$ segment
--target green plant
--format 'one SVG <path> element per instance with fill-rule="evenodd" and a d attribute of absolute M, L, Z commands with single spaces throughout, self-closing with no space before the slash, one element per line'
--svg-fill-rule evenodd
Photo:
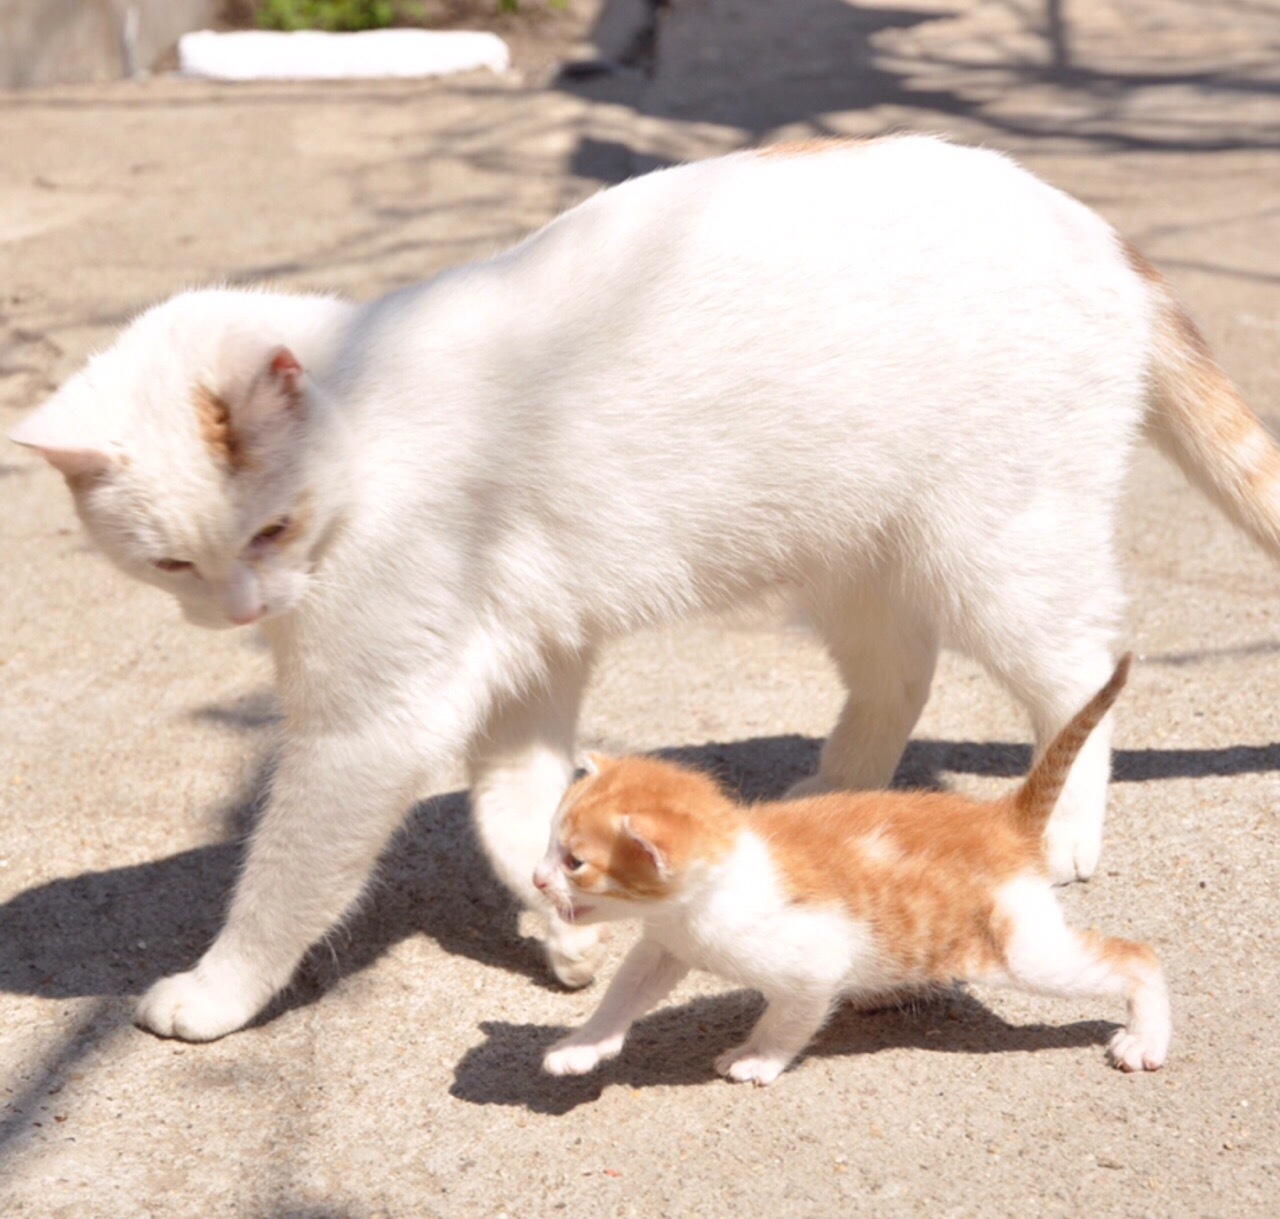
<path fill-rule="evenodd" d="M 262 0 L 254 17 L 259 28 L 289 31 L 307 29 L 330 31 L 355 31 L 388 27 L 396 21 L 398 5 L 389 0 Z"/>
<path fill-rule="evenodd" d="M 426 6 L 418 0 L 253 0 L 254 21 L 259 28 L 286 31 L 313 29 L 333 32 L 377 29 L 399 24 L 423 24 L 427 16 Z M 496 11 L 510 14 L 520 11 L 520 0 L 489 0 Z M 567 0 L 545 0 L 546 7 L 561 12 L 567 7 Z"/>

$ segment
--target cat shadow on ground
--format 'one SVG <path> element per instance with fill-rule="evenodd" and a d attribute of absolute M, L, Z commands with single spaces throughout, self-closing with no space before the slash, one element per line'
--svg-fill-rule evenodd
<path fill-rule="evenodd" d="M 53 880 L 21 892 L 0 906 L 0 991 L 61 999 L 134 995 L 162 976 L 191 966 L 217 933 L 243 856 L 244 840 L 264 805 L 272 768 L 265 758 L 247 787 L 220 812 L 231 840 L 186 850 L 161 859 Z M 260 1019 L 315 1001 L 340 979 L 368 967 L 396 943 L 415 935 L 427 935 L 447 952 L 525 975 L 542 986 L 552 986 L 538 942 L 519 931 L 517 905 L 492 875 L 472 829 L 465 792 L 454 791 L 416 805 L 386 852 L 362 905 L 337 932 L 307 956 L 295 982 Z M 672 747 L 663 756 L 713 773 L 742 800 L 774 799 L 816 767 L 821 741 L 797 735 L 779 735 L 732 742 Z M 1224 776 L 1280 770 L 1280 743 L 1207 749 L 1144 749 L 1116 751 L 1113 778 L 1121 783 L 1190 776 Z M 963 773 L 1016 779 L 1027 772 L 1031 749 L 1023 744 L 921 740 L 910 743 L 894 786 L 920 788 L 943 787 L 946 774 Z M 253 704 L 240 708 L 248 727 L 261 725 L 272 714 Z"/>
<path fill-rule="evenodd" d="M 114 1040 L 128 1034 L 129 997 L 165 975 L 191 966 L 217 933 L 243 854 L 243 841 L 264 805 L 271 767 L 265 758 L 243 792 L 215 813 L 232 839 L 147 862 L 56 879 L 20 892 L 0 906 L 0 992 L 66 1000 L 93 999 L 77 1016 L 75 1026 L 49 1046 L 0 1125 L 0 1150 L 22 1130 L 49 1085 L 75 1064 L 93 1060 Z M 450 953 L 522 974 L 541 985 L 552 986 L 538 944 L 519 931 L 516 905 L 491 874 L 472 831 L 464 793 L 452 792 L 418 804 L 387 851 L 362 908 L 328 942 L 309 953 L 293 985 L 259 1017 L 259 1024 L 322 998 L 337 981 L 372 964 L 397 942 L 425 934 Z M 473 1103 L 520 1105 L 560 1114 L 597 1097 L 606 1083 L 622 1080 L 637 1085 L 708 1082 L 715 1054 L 744 1035 L 758 1008 L 758 999 L 742 992 L 694 1001 L 643 1020 L 622 1058 L 598 1076 L 552 1081 L 540 1075 L 540 1057 L 563 1030 L 497 1022 L 481 1025 L 489 1040 L 467 1054 L 457 1068 L 454 1094 Z M 959 1017 L 929 1021 L 930 1008 L 868 1016 L 840 1013 L 815 1044 L 810 1056 L 903 1045 L 972 1053 L 1101 1043 L 1110 1027 L 1096 1022 L 1058 1028 L 1012 1028 L 973 1000 L 952 1000 Z M 816 766 L 821 741 L 794 734 L 673 748 L 665 756 L 713 772 L 743 800 L 774 799 Z M 1213 749 L 1119 751 L 1114 774 L 1119 781 L 1280 771 L 1280 744 Z M 907 786 L 937 786 L 948 771 L 1014 778 L 1024 773 L 1031 753 L 1026 745 L 917 740 L 908 748 L 895 783 Z M 266 698 L 207 713 L 249 733 L 266 726 L 274 713 Z"/>
<path fill-rule="evenodd" d="M 762 1008 L 762 999 L 752 991 L 732 991 L 664 1009 L 636 1023 L 620 1056 L 585 1077 L 550 1077 L 540 1070 L 546 1051 L 569 1030 L 559 1027 L 489 1021 L 479 1024 L 487 1039 L 467 1052 L 456 1066 L 451 1095 L 472 1104 L 522 1107 L 538 1113 L 561 1116 L 598 1099 L 606 1087 L 620 1085 L 635 1089 L 657 1086 L 726 1085 L 713 1066 L 717 1054 L 743 1041 Z M 903 1006 L 864 1013 L 842 1006 L 792 1069 L 803 1070 L 805 1060 L 824 1057 L 866 1055 L 896 1049 L 972 1054 L 1033 1052 L 1103 1046 L 1119 1025 L 1103 1020 L 1082 1021 L 1060 1026 L 1009 1024 L 961 988 Z M 774 1086 L 786 1087 L 786 1075 Z M 1099 1053 L 1098 1070 L 1106 1069 Z"/>
<path fill-rule="evenodd" d="M 670 123 L 713 124 L 740 130 L 754 143 L 802 122 L 815 134 L 831 134 L 832 117 L 889 109 L 887 121 L 898 128 L 907 114 L 923 129 L 983 134 L 1005 142 L 1055 138 L 1083 142 L 1098 152 L 1275 149 L 1280 138 L 1273 116 L 1278 85 L 1267 67 L 1280 40 L 1280 22 L 1247 0 L 1219 0 L 1217 28 L 1250 32 L 1254 54 L 1232 54 L 1226 41 L 1210 50 L 1206 61 L 1192 65 L 1173 51 L 1179 22 L 1157 18 L 1155 5 L 1135 15 L 1133 30 L 1120 40 L 1124 55 L 1104 52 L 1104 18 L 1057 0 L 1002 0 L 1000 4 L 924 7 L 909 2 L 849 3 L 844 0 L 789 0 L 784 15 L 734 11 L 732 6 L 673 6 L 665 0 L 606 0 L 591 39 L 604 55 L 594 66 L 571 61 L 555 86 L 593 102 L 608 102 Z M 627 135 L 647 129 L 616 124 L 618 140 L 584 136 L 571 164 L 577 174 L 615 182 L 660 164 Z M 1183 14 L 1181 38 L 1195 39 L 1198 26 Z"/>

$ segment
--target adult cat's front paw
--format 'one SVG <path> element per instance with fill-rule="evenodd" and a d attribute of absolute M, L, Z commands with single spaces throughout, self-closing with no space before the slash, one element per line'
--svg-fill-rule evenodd
<path fill-rule="evenodd" d="M 241 1028 L 251 1020 L 265 1001 L 253 990 L 227 974 L 211 975 L 198 966 L 194 970 L 164 978 L 152 986 L 142 997 L 135 1010 L 135 1022 L 161 1036 L 196 1042 L 215 1040 Z"/>
<path fill-rule="evenodd" d="M 560 1076 L 588 1074 L 604 1060 L 616 1056 L 621 1049 L 623 1041 L 621 1036 L 612 1037 L 596 1043 L 576 1043 L 572 1036 L 557 1043 L 543 1058 L 543 1070 L 550 1074 Z"/>
<path fill-rule="evenodd" d="M 557 915 L 552 915 L 547 942 L 548 961 L 555 976 L 563 985 L 571 989 L 579 989 L 589 984 L 594 978 L 599 964 L 604 954 L 604 944 L 610 933 L 607 927 L 601 924 L 581 926 L 567 923 Z"/>
<path fill-rule="evenodd" d="M 786 1068 L 790 1060 L 780 1056 L 763 1052 L 748 1044 L 728 1051 L 720 1055 L 715 1061 L 716 1071 L 735 1082 L 749 1082 L 761 1087 L 767 1086 L 774 1082 Z"/>

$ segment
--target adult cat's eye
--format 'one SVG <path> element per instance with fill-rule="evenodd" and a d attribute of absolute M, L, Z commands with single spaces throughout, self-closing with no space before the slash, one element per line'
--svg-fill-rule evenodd
<path fill-rule="evenodd" d="M 168 573 L 184 572 L 193 570 L 194 564 L 190 561 L 167 558 L 154 561 L 155 568 Z"/>
<path fill-rule="evenodd" d="M 259 531 L 253 538 L 251 544 L 257 546 L 269 543 L 279 538 L 284 534 L 290 523 L 289 517 L 285 517 Z"/>

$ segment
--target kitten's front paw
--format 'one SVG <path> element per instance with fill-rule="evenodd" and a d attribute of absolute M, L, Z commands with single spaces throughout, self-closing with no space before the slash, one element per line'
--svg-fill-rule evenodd
<path fill-rule="evenodd" d="M 760 1088 L 772 1084 L 786 1068 L 790 1060 L 762 1052 L 748 1044 L 720 1054 L 715 1064 L 717 1071 L 732 1081 L 753 1083 Z"/>
<path fill-rule="evenodd" d="M 135 1010 L 135 1023 L 161 1036 L 196 1042 L 215 1040 L 241 1028 L 257 1014 L 265 999 L 225 973 L 211 976 L 199 966 L 194 970 L 165 978 L 153 985 L 140 1000 Z"/>
<path fill-rule="evenodd" d="M 1159 1069 L 1165 1062 L 1167 1055 L 1167 1037 L 1162 1042 L 1157 1038 L 1144 1036 L 1123 1028 L 1113 1036 L 1108 1046 L 1108 1058 L 1114 1066 L 1125 1072 L 1152 1071 Z"/>
<path fill-rule="evenodd" d="M 603 1061 L 618 1055 L 624 1039 L 620 1036 L 595 1043 L 575 1043 L 572 1038 L 567 1038 L 553 1046 L 543 1059 L 543 1068 L 547 1073 L 558 1076 L 581 1075 L 591 1072 Z"/>
<path fill-rule="evenodd" d="M 563 985 L 571 989 L 579 989 L 592 982 L 604 953 L 604 945 L 609 937 L 610 929 L 602 924 L 582 926 L 567 923 L 557 915 L 552 915 L 547 943 L 548 961 L 555 976 Z"/>

